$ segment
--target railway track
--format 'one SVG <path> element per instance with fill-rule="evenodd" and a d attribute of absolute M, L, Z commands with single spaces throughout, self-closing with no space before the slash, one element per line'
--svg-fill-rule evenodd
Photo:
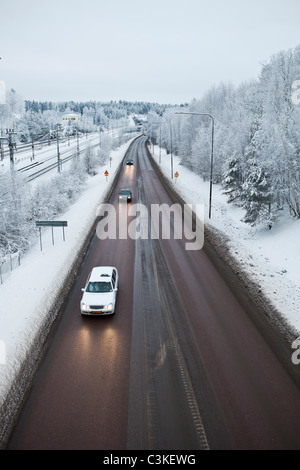
<path fill-rule="evenodd" d="M 29 182 L 41 176 L 58 167 L 58 160 L 57 156 L 53 156 L 46 160 L 46 161 L 55 160 L 55 161 L 46 166 L 31 174 L 25 178 L 27 182 Z M 60 159 L 60 164 L 62 165 L 67 162 L 80 155 L 88 149 L 85 148 L 65 157 Z M 19 172 L 24 173 L 33 169 L 45 163 L 45 161 L 42 162 L 38 162 L 32 163 L 18 170 Z M 91 149 L 99 147 L 99 143 L 89 146 L 90 150 Z"/>

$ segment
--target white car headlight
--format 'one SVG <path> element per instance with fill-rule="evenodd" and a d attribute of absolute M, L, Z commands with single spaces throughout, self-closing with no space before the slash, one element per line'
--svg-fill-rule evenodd
<path fill-rule="evenodd" d="M 111 303 L 109 304 L 104 306 L 104 310 L 111 310 L 113 308 L 113 304 Z"/>

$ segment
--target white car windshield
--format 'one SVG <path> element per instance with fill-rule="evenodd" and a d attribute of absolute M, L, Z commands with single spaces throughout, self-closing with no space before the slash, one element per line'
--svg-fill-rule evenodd
<path fill-rule="evenodd" d="M 93 293 L 99 293 L 112 292 L 112 287 L 111 282 L 101 282 L 95 281 L 93 282 L 89 282 L 89 283 L 86 289 L 86 292 Z"/>

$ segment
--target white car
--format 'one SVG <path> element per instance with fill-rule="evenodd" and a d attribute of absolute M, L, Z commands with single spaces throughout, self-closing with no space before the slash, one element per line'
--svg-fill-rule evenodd
<path fill-rule="evenodd" d="M 86 286 L 82 288 L 83 294 L 80 304 L 81 315 L 107 315 L 114 314 L 118 287 L 118 270 L 114 267 L 104 266 L 102 267 L 94 267 L 87 279 Z"/>

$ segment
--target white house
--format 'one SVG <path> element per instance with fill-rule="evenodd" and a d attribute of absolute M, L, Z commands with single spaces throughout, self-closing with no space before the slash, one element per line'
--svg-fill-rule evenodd
<path fill-rule="evenodd" d="M 80 114 L 72 113 L 74 114 L 70 113 L 62 116 L 62 122 L 66 124 L 71 123 L 75 123 L 80 121 L 81 120 L 81 116 Z"/>

